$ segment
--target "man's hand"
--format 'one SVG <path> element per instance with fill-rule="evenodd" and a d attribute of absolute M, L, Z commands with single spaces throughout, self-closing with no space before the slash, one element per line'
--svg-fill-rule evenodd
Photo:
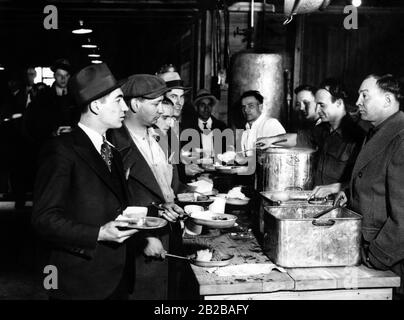
<path fill-rule="evenodd" d="M 226 151 L 226 152 L 222 154 L 218 154 L 217 156 L 218 160 L 222 161 L 223 162 L 228 163 L 234 161 L 237 155 L 238 154 L 234 151 L 230 150 L 231 151 Z"/>
<path fill-rule="evenodd" d="M 280 145 L 274 145 L 275 142 L 282 140 L 282 138 L 278 137 L 260 137 L 262 138 L 258 138 L 256 142 L 256 148 L 262 150 L 272 147 L 276 147 Z"/>
<path fill-rule="evenodd" d="M 68 133 L 72 131 L 72 128 L 69 126 L 60 126 L 53 134 L 54 136 L 58 136 L 63 133 Z"/>
<path fill-rule="evenodd" d="M 339 203 L 339 206 L 344 206 L 346 205 L 348 200 L 346 195 L 344 191 L 340 191 L 335 198 L 333 205 L 334 203 L 334 205 L 338 203 Z"/>
<path fill-rule="evenodd" d="M 147 244 L 144 250 L 144 254 L 149 257 L 160 257 L 164 258 L 166 251 L 163 246 L 161 241 L 158 238 L 154 237 L 147 237 L 146 240 L 147 240 Z"/>
<path fill-rule="evenodd" d="M 309 198 L 324 198 L 331 194 L 335 194 L 341 191 L 341 183 L 335 183 L 333 184 L 316 186 L 311 194 Z"/>
<path fill-rule="evenodd" d="M 161 206 L 164 210 L 163 214 L 162 212 L 162 217 L 166 219 L 167 221 L 171 222 L 175 222 L 177 219 L 185 214 L 183 209 L 174 203 L 172 202 L 168 202 L 170 203 L 166 203 Z"/>
<path fill-rule="evenodd" d="M 137 232 L 139 231 L 135 229 L 125 230 L 119 230 L 118 227 L 126 227 L 129 225 L 127 222 L 121 221 L 112 221 L 102 226 L 101 227 L 98 236 L 98 241 L 106 241 L 122 243 L 123 242 Z"/>
<path fill-rule="evenodd" d="M 205 171 L 196 164 L 190 163 L 192 164 L 186 164 L 185 167 L 185 172 L 187 176 L 195 176 L 195 175 L 203 172 Z"/>

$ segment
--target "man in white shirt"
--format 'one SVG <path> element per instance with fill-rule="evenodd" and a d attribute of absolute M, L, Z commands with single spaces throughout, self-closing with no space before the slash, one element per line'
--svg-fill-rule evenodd
<path fill-rule="evenodd" d="M 285 133 L 287 133 L 278 120 L 269 116 L 265 110 L 263 110 L 263 97 L 257 90 L 251 90 L 243 93 L 241 97 L 241 104 L 242 112 L 246 120 L 246 129 L 242 135 L 241 142 L 242 149 L 247 156 L 252 156 L 256 141 L 259 137 L 270 137 Z"/>

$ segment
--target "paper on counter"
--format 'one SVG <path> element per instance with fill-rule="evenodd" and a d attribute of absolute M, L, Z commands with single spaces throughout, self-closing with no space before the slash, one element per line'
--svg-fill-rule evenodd
<path fill-rule="evenodd" d="M 285 269 L 276 265 L 272 263 L 258 263 L 260 264 L 254 263 L 255 264 L 244 263 L 246 264 L 233 265 L 222 267 L 213 268 L 206 271 L 210 273 L 214 273 L 219 276 L 227 277 L 232 276 L 253 276 L 261 274 L 266 274 L 270 273 L 274 268 L 283 273 L 287 273 Z"/>

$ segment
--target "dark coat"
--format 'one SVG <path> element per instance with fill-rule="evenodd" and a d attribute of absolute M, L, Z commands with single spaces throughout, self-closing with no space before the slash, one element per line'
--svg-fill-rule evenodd
<path fill-rule="evenodd" d="M 365 243 L 369 243 L 369 250 L 374 259 L 373 264 L 387 267 L 395 270 L 401 269 L 400 276 L 404 278 L 404 156 L 404 113 L 399 112 L 386 120 L 375 134 L 363 147 L 357 158 L 352 174 L 350 189 L 351 209 L 363 215 L 363 221 L 362 232 Z"/>
<path fill-rule="evenodd" d="M 321 185 L 326 185 L 338 182 L 348 183 L 350 179 L 353 167 L 357 156 L 361 147 L 365 135 L 365 131 L 355 123 L 349 115 L 345 115 L 342 119 L 338 128 L 331 132 L 329 122 L 322 123 L 308 130 L 300 130 L 297 137 L 297 146 L 308 146 L 314 148 L 318 148 L 316 155 L 316 168 L 314 176 L 314 186 Z"/>
<path fill-rule="evenodd" d="M 108 133 L 108 139 L 117 149 L 121 154 L 124 166 L 124 170 L 126 174 L 129 172 L 128 180 L 129 200 L 129 204 L 132 206 L 149 206 L 153 202 L 157 203 L 157 204 L 166 202 L 161 190 L 155 177 L 147 162 L 136 145 L 133 141 L 128 130 L 124 124 L 120 129 L 110 130 Z M 173 176 L 172 187 L 175 194 L 178 183 L 178 175 L 176 171 L 176 166 L 173 166 Z M 150 206 L 149 212 L 155 212 L 154 208 Z"/>
<path fill-rule="evenodd" d="M 78 128 L 71 133 L 52 139 L 42 150 L 39 170 L 34 191 L 34 205 L 32 217 L 32 222 L 35 229 L 52 247 L 49 264 L 56 266 L 58 271 L 58 290 L 50 291 L 51 296 L 60 299 L 102 299 L 108 297 L 117 286 L 122 276 L 126 260 L 126 243 L 97 242 L 99 230 L 101 226 L 115 219 L 127 207 L 127 196 L 121 158 L 117 151 L 113 149 L 112 174 L 109 170 L 89 138 L 82 129 Z"/>
<path fill-rule="evenodd" d="M 224 131 L 227 127 L 225 123 L 219 120 L 212 116 L 211 115 L 212 123 L 211 129 L 212 131 L 216 129 L 220 130 L 220 132 Z M 188 129 L 193 129 L 197 131 L 201 136 L 204 132 L 199 128 L 198 123 L 198 118 L 194 118 L 192 122 L 188 122 L 188 126 L 185 128 L 183 128 L 183 130 Z M 223 154 L 226 150 L 226 140 L 222 137 L 222 142 L 221 147 L 222 145 L 222 152 Z M 181 145 L 184 146 L 191 141 L 191 137 L 188 137 L 190 138 L 184 141 L 181 141 Z M 202 148 L 202 139 L 200 135 L 200 142 L 199 147 Z"/>
<path fill-rule="evenodd" d="M 25 117 L 25 129 L 27 133 L 37 144 L 42 145 L 45 141 L 51 137 L 53 132 L 57 130 L 61 126 L 67 126 L 76 127 L 80 117 L 80 111 L 75 104 L 73 97 L 69 93 L 64 96 L 57 96 L 56 92 L 56 88 L 52 86 L 41 91 L 36 100 L 34 101 L 28 106 Z"/>
<path fill-rule="evenodd" d="M 121 129 L 110 130 L 108 133 L 108 139 L 119 151 L 122 157 L 125 172 L 128 177 L 129 203 L 130 206 L 144 206 L 148 207 L 148 215 L 153 216 L 157 216 L 157 211 L 155 207 L 150 205 L 153 202 L 160 204 L 165 202 L 162 192 L 147 162 L 136 145 L 133 141 L 128 130 L 124 124 Z M 154 261 L 149 264 L 145 264 L 143 256 L 139 256 L 144 248 L 138 241 L 136 251 L 138 255 L 136 261 L 136 268 L 138 275 L 136 281 L 135 294 L 138 299 L 167 299 L 168 261 Z M 175 223 L 169 223 L 168 227 L 160 229 L 150 235 L 159 236 L 165 248 L 172 252 L 177 252 L 181 242 L 181 235 L 179 222 Z M 173 166 L 173 176 L 172 187 L 175 194 L 177 190 L 174 188 L 179 185 L 176 166 Z"/>

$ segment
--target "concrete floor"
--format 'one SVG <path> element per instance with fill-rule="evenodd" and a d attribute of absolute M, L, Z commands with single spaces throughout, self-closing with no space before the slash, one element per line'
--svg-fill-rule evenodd
<path fill-rule="evenodd" d="M 35 244 L 35 237 L 30 224 L 30 216 L 31 212 L 30 207 L 23 210 L 14 210 L 14 202 L 6 202 L 2 201 L 0 204 L 0 300 L 42 300 L 47 299 L 46 295 L 42 287 L 42 279 L 38 278 L 42 274 L 35 268 L 35 257 L 36 253 Z"/>
<path fill-rule="evenodd" d="M 39 266 L 39 261 L 46 259 L 40 249 L 40 245 L 31 225 L 31 206 L 23 210 L 15 210 L 13 202 L 0 201 L 0 300 L 47 300 L 47 296 L 42 284 L 45 276 Z M 148 286 L 146 281 L 139 281 L 140 274 L 138 271 L 137 276 L 138 281 L 135 289 L 135 293 L 129 298 L 132 300 L 138 300 L 149 299 L 154 300 L 167 299 L 160 291 L 156 292 L 153 286 Z M 187 293 L 183 295 L 185 299 L 196 299 L 195 290 L 187 281 L 187 287 L 181 288 Z M 166 283 L 161 286 L 168 285 Z"/>

